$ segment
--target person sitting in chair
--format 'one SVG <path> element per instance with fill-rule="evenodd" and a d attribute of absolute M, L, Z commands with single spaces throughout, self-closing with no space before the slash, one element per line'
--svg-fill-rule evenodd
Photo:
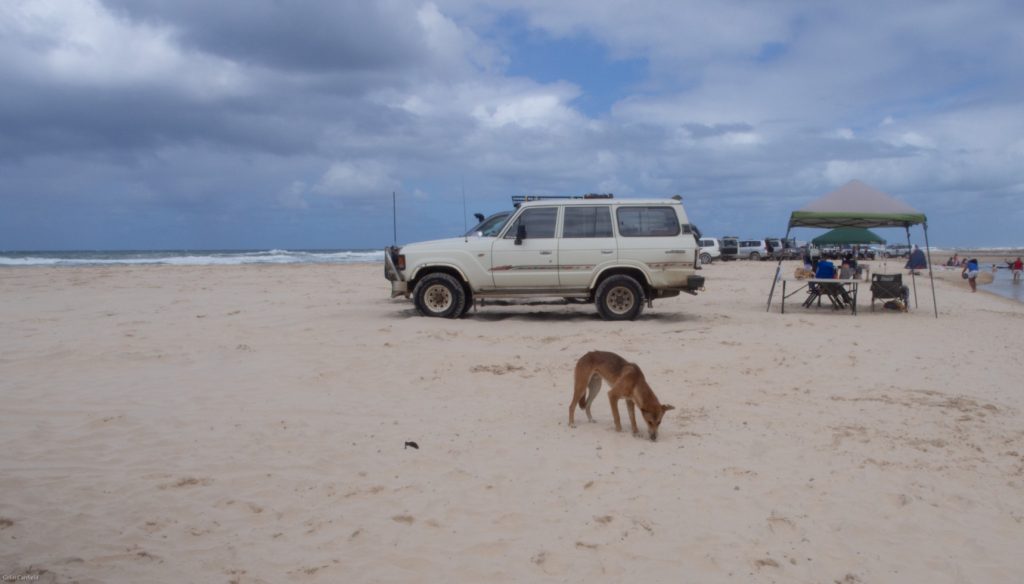
<path fill-rule="evenodd" d="M 851 261 L 848 259 L 843 261 L 839 273 L 839 279 L 853 279 L 856 275 L 856 269 L 851 266 Z"/>
<path fill-rule="evenodd" d="M 815 278 L 824 279 L 831 279 L 835 278 L 836 271 L 833 263 L 828 260 L 819 260 L 815 269 Z"/>
<path fill-rule="evenodd" d="M 840 284 L 822 283 L 819 288 L 820 292 L 828 296 L 837 308 L 843 305 L 848 305 L 852 304 L 852 299 L 844 287 Z M 836 279 L 837 273 L 834 264 L 830 261 L 826 260 L 820 260 L 815 275 L 816 279 Z"/>

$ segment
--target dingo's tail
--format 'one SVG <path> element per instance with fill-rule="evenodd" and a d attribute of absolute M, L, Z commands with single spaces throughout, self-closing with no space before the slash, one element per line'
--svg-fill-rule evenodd
<path fill-rule="evenodd" d="M 585 398 L 581 396 L 580 403 L 580 407 L 586 409 L 589 415 L 590 407 L 594 400 L 597 396 L 601 388 L 602 382 L 602 378 L 598 373 L 594 372 L 591 375 L 588 385 L 588 394 Z"/>

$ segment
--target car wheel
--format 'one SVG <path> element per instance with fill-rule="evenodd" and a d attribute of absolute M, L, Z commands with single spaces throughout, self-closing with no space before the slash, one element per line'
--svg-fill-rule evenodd
<path fill-rule="evenodd" d="M 713 260 L 710 254 L 704 253 L 700 255 L 701 264 L 711 264 Z"/>
<path fill-rule="evenodd" d="M 645 300 L 643 290 L 639 283 L 634 278 L 624 275 L 614 275 L 607 278 L 598 286 L 595 297 L 595 303 L 600 316 L 605 320 L 633 320 L 639 316 L 642 311 Z"/>
<path fill-rule="evenodd" d="M 460 317 L 464 316 L 472 309 L 473 305 L 473 300 L 472 293 L 468 289 L 468 287 L 464 287 L 463 290 L 465 297 L 464 306 L 461 312 Z"/>
<path fill-rule="evenodd" d="M 415 306 L 420 313 L 425 316 L 451 318 L 458 318 L 463 315 L 466 304 L 466 295 L 460 282 L 451 275 L 443 273 L 436 273 L 425 276 L 416 286 L 413 293 Z"/>
<path fill-rule="evenodd" d="M 759 261 L 761 256 L 760 255 L 760 254 L 756 252 L 752 252 L 749 256 L 749 260 L 754 261 Z"/>

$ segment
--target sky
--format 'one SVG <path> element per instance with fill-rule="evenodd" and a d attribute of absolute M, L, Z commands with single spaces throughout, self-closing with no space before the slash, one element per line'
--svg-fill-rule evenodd
<path fill-rule="evenodd" d="M 401 243 L 459 235 L 475 213 L 510 209 L 512 195 L 612 193 L 618 198 L 682 196 L 690 218 L 706 235 L 781 236 L 790 212 L 856 178 L 926 213 L 933 246 L 1024 246 L 1024 3 L 1014 0 L 921 0 L 842 2 L 718 0 L 433 0 L 2 0 L 0 15 L 0 250 L 157 249 L 369 249 Z M 879 230 L 890 241 L 906 240 L 902 230 Z M 821 232 L 801 229 L 796 236 L 808 240 Z"/>

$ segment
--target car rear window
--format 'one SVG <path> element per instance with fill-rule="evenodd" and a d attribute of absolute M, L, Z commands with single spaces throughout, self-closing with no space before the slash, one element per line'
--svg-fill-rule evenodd
<path fill-rule="evenodd" d="M 680 235 L 680 225 L 674 208 L 663 206 L 653 206 L 649 207 L 637 206 L 621 207 L 616 212 L 619 234 L 624 237 L 663 237 Z"/>

